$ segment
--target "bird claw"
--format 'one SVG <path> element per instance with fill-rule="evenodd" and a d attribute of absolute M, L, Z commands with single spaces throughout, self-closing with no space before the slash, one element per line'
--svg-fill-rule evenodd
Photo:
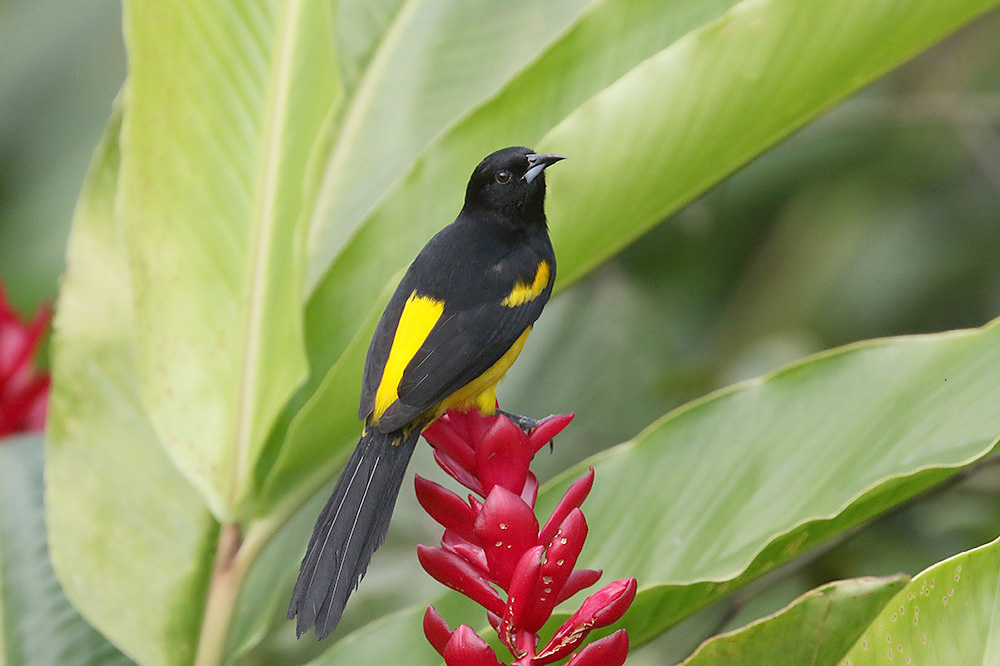
<path fill-rule="evenodd" d="M 526 435 L 530 435 L 533 430 L 543 421 L 534 419 L 530 417 L 509 412 L 497 408 L 494 415 L 503 415 L 521 429 Z"/>
<path fill-rule="evenodd" d="M 494 415 L 503 415 L 520 428 L 525 434 L 530 436 L 533 431 L 542 423 L 555 415 L 550 415 L 541 419 L 534 419 L 530 417 L 509 412 L 497 408 Z M 554 451 L 554 439 L 548 442 L 550 453 Z"/>

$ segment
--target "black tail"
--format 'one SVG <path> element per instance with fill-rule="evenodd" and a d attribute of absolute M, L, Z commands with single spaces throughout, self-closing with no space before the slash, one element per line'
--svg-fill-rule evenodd
<path fill-rule="evenodd" d="M 297 617 L 296 633 L 299 637 L 315 624 L 317 639 L 324 639 L 337 626 L 348 599 L 366 570 L 374 551 L 383 543 L 406 469 L 420 434 L 420 427 L 401 437 L 399 432 L 388 435 L 378 432 L 376 428 L 369 428 L 358 443 L 314 527 L 290 602 L 288 620 Z"/>

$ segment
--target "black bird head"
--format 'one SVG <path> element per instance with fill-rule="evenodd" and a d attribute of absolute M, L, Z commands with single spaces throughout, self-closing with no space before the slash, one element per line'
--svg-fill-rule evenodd
<path fill-rule="evenodd" d="M 527 147 L 509 147 L 495 152 L 483 159 L 473 172 L 467 188 L 465 203 L 465 210 L 498 215 L 503 222 L 517 224 L 544 223 L 545 168 L 565 157 L 556 154 L 536 153 Z"/>

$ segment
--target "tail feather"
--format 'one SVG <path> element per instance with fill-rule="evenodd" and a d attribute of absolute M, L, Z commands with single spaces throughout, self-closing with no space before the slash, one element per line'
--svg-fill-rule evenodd
<path fill-rule="evenodd" d="M 317 639 L 323 639 L 337 626 L 349 597 L 366 571 L 373 553 L 384 541 L 394 506 L 409 461 L 420 433 L 419 427 L 401 438 L 398 432 L 388 436 L 370 427 L 359 441 L 314 527 L 290 602 L 288 619 L 297 618 L 296 632 L 299 637 L 315 624 Z"/>

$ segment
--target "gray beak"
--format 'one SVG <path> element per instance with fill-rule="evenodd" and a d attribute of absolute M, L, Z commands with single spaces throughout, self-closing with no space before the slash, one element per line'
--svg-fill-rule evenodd
<path fill-rule="evenodd" d="M 541 154 L 532 153 L 527 155 L 528 163 L 529 167 L 523 177 L 526 182 L 530 183 L 547 167 L 565 158 L 564 156 L 549 153 Z"/>

